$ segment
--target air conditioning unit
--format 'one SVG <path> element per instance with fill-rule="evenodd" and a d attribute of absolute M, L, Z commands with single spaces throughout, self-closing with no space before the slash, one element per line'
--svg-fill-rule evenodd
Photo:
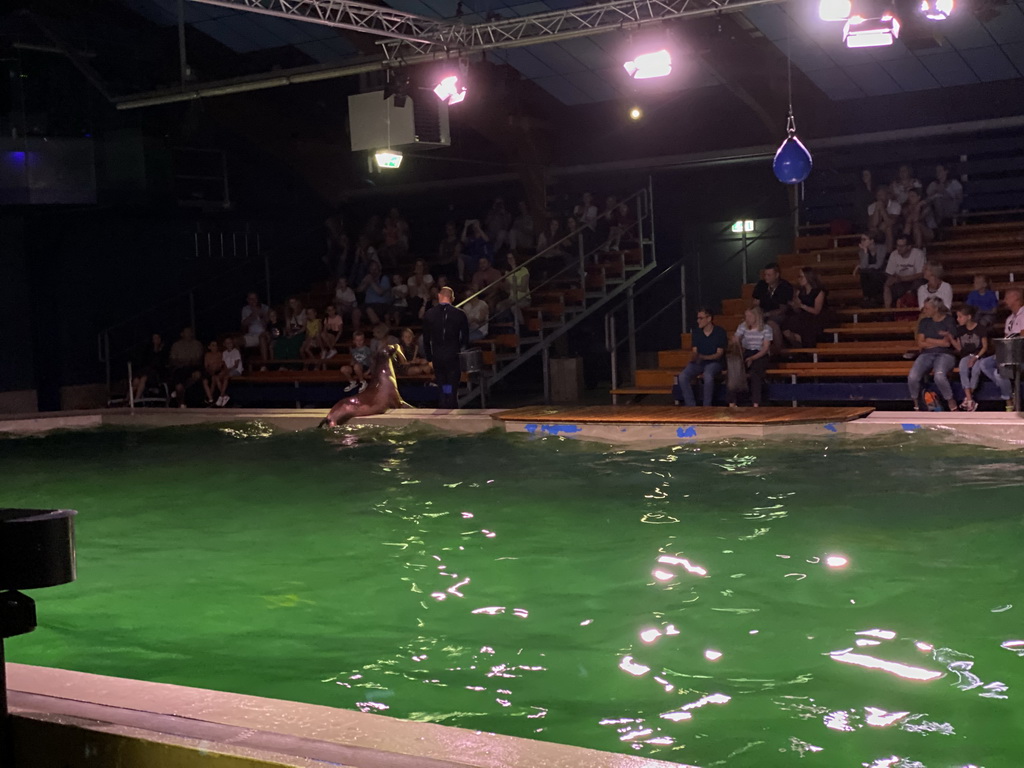
<path fill-rule="evenodd" d="M 403 150 L 419 150 L 451 146 L 451 139 L 449 125 L 448 105 L 440 101 L 430 91 L 421 91 L 410 95 L 403 107 L 395 107 L 393 96 L 385 100 L 383 90 L 348 96 L 351 145 L 353 151 L 374 151 L 387 147 Z"/>

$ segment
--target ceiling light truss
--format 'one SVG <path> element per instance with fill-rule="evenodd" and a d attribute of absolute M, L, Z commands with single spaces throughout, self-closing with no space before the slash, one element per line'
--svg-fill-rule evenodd
<path fill-rule="evenodd" d="M 190 0 L 223 7 L 302 20 L 334 27 L 364 32 L 390 39 L 379 41 L 388 62 L 455 52 L 463 54 L 498 48 L 510 48 L 591 35 L 622 28 L 633 28 L 663 21 L 735 11 L 754 6 L 778 3 L 783 0 L 612 0 L 569 9 L 473 24 L 437 20 L 378 6 L 346 0 Z"/>

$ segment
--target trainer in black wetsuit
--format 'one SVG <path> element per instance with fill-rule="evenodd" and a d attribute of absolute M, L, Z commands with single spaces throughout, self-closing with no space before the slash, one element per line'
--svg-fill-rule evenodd
<path fill-rule="evenodd" d="M 469 344 L 469 326 L 466 314 L 452 303 L 454 299 L 454 293 L 450 287 L 446 286 L 440 289 L 437 304 L 425 313 L 423 319 L 423 336 L 426 359 L 433 364 L 436 383 L 440 389 L 439 407 L 450 409 L 457 408 L 457 393 L 461 374 L 458 354 Z"/>

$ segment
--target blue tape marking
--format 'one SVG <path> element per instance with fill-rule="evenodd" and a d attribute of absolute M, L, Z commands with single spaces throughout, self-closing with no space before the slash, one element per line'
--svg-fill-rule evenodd
<path fill-rule="evenodd" d="M 834 424 L 830 423 L 824 425 L 824 429 L 833 433 L 837 432 L 837 428 Z"/>
<path fill-rule="evenodd" d="M 908 432 L 912 432 L 921 429 L 921 425 L 919 424 L 908 423 L 904 423 L 900 425 L 904 431 Z"/>
<path fill-rule="evenodd" d="M 577 425 L 569 425 L 564 424 L 560 425 L 541 425 L 541 432 L 552 435 L 577 433 L 582 431 L 581 427 Z"/>
<path fill-rule="evenodd" d="M 697 438 L 697 432 L 695 427 L 692 426 L 684 428 L 682 427 L 677 428 L 677 437 L 682 438 Z"/>
<path fill-rule="evenodd" d="M 448 384 L 444 384 L 446 385 L 442 385 L 441 389 L 444 394 L 452 394 L 453 390 L 453 389 L 452 385 Z"/>
<path fill-rule="evenodd" d="M 536 432 L 537 428 L 537 424 L 527 424 L 524 426 L 524 430 L 532 434 Z"/>

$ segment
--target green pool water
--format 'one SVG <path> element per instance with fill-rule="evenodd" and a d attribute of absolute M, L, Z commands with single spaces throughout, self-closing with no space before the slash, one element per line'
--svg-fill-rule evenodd
<path fill-rule="evenodd" d="M 943 443 L 922 434 L 868 441 L 845 438 L 796 444 L 729 442 L 633 452 L 563 439 L 491 434 L 455 437 L 418 429 L 289 433 L 248 425 L 138 431 L 103 430 L 0 440 L 0 506 L 77 508 L 79 581 L 35 594 L 41 626 L 35 633 L 7 641 L 12 661 L 302 701 L 652 757 L 695 766 L 869 766 L 873 768 L 1017 768 L 1024 764 L 1024 619 L 1022 453 Z"/>

